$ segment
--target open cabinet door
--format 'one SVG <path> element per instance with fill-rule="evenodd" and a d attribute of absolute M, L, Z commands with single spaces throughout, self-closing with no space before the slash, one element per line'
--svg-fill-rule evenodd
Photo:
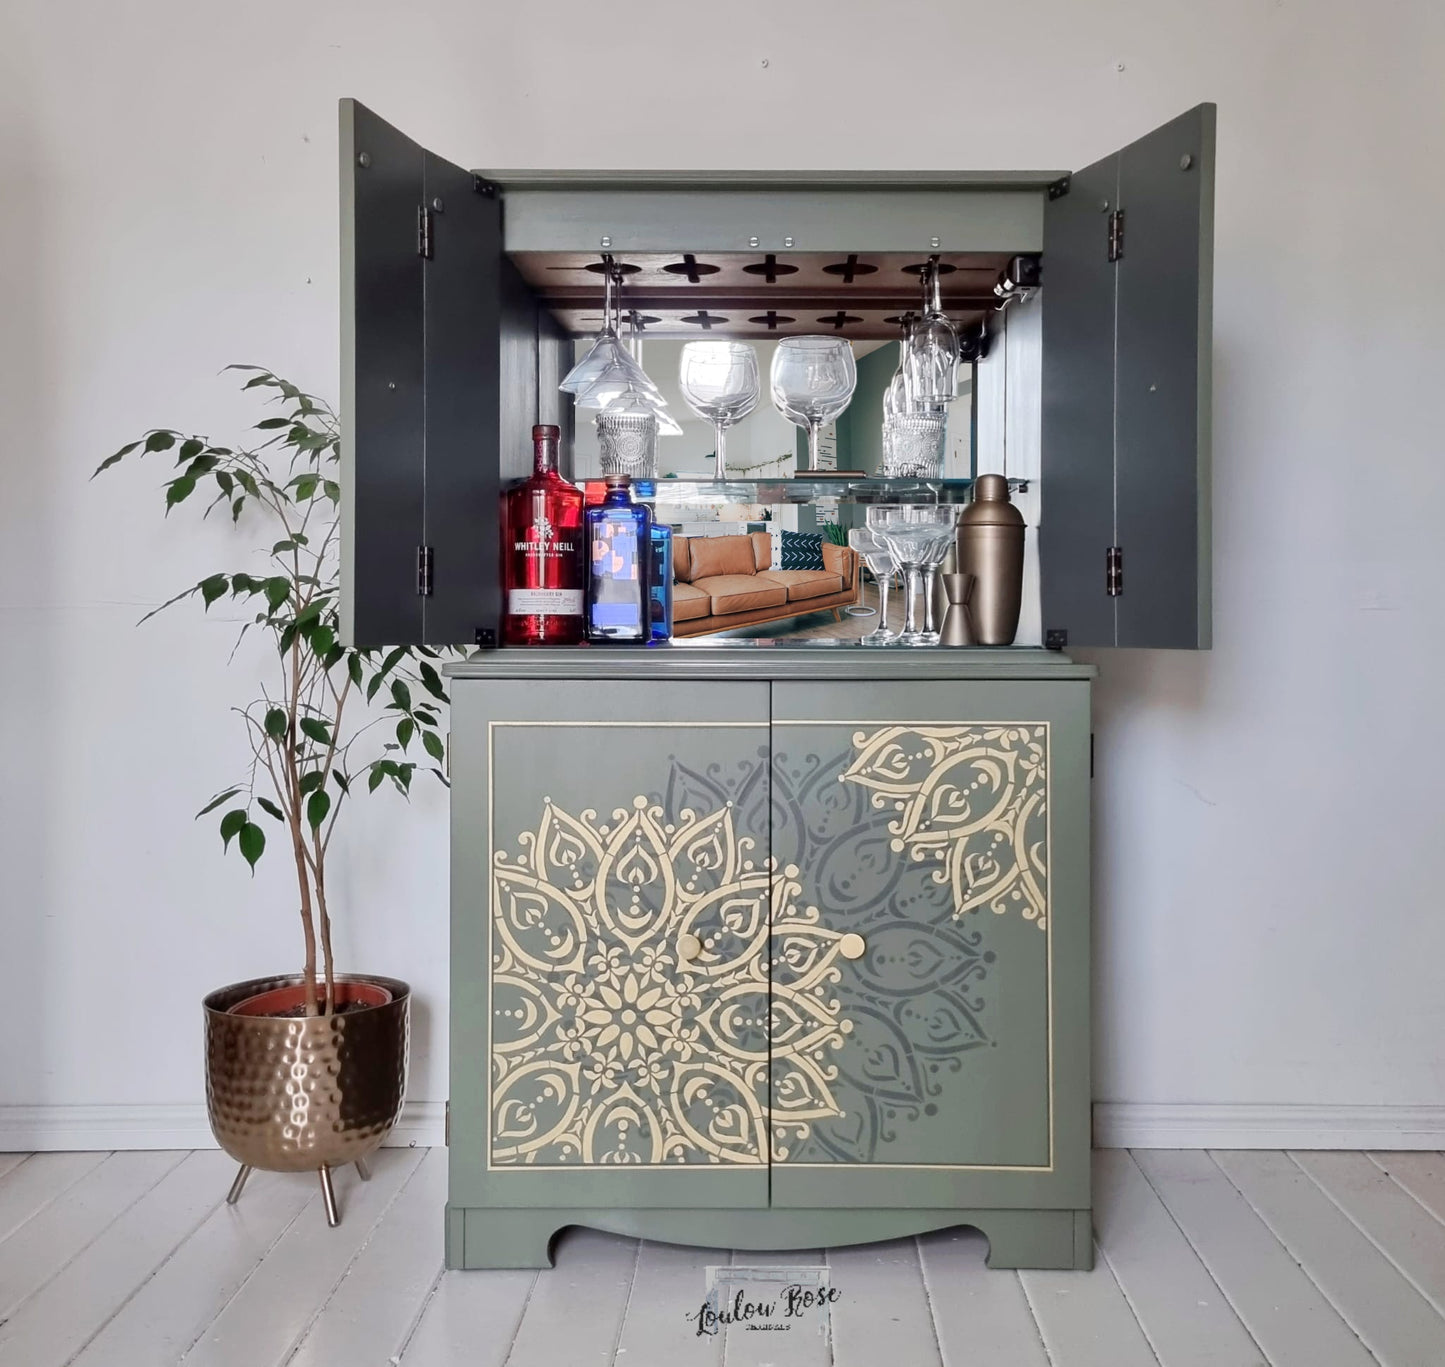
<path fill-rule="evenodd" d="M 1044 215 L 1043 406 L 1040 553 L 1045 641 L 1068 646 L 1207 648 L 1211 641 L 1209 495 L 1212 313 L 1212 249 L 1215 106 L 1203 104 L 1054 187 Z"/>
<path fill-rule="evenodd" d="M 342 348 L 342 509 L 341 615 L 343 639 L 356 647 L 468 644 L 499 628 L 499 331 L 501 251 L 500 208 L 491 186 L 418 146 L 354 100 L 340 101 Z"/>

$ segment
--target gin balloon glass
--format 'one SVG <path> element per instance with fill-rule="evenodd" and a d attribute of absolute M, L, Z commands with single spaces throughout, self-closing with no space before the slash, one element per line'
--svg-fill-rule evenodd
<path fill-rule="evenodd" d="M 889 584 L 895 567 L 891 553 L 874 528 L 851 528 L 848 534 L 849 546 L 865 561 L 877 584 L 879 593 L 879 623 L 876 629 L 860 638 L 858 644 L 872 647 L 889 644 L 898 640 L 898 634 L 889 628 L 887 618 L 888 594 Z"/>
<path fill-rule="evenodd" d="M 822 427 L 838 418 L 849 406 L 857 381 L 855 361 L 850 343 L 845 338 L 822 336 L 798 336 L 781 339 L 774 354 L 771 370 L 771 396 L 780 413 L 809 432 L 809 470 L 818 470 L 819 433 Z"/>
<path fill-rule="evenodd" d="M 888 549 L 904 577 L 905 613 L 904 629 L 898 638 L 900 644 L 911 646 L 937 645 L 941 637 L 934 622 L 933 593 L 937 571 L 955 537 L 955 510 L 947 505 L 922 505 L 869 509 L 869 525 Z M 919 621 L 918 602 L 921 593 L 923 601 L 923 619 Z"/>
<path fill-rule="evenodd" d="M 721 339 L 688 342 L 682 349 L 679 372 L 679 382 L 684 399 L 695 413 L 714 424 L 716 438 L 715 483 L 726 480 L 725 430 L 752 412 L 759 398 L 760 386 L 755 349 L 749 344 Z"/>

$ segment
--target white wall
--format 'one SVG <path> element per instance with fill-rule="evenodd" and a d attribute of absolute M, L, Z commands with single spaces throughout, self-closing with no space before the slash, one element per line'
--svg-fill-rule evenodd
<path fill-rule="evenodd" d="M 85 481 L 99 458 L 151 423 L 233 434 L 251 414 L 216 371 L 228 361 L 262 361 L 329 395 L 337 392 L 336 97 L 353 94 L 447 157 L 480 166 L 1079 167 L 1204 98 L 1220 104 L 1216 321 L 1216 648 L 1209 654 L 1099 654 L 1096 1095 L 1107 1102 L 1227 1106 L 1201 1117 L 1353 1115 L 1441 1139 L 1445 846 L 1441 838 L 1443 460 L 1439 415 L 1445 105 L 1438 95 L 1445 13 L 1437 4 L 1020 2 L 1007 11 L 974 3 L 733 0 L 704 33 L 665 3 L 509 5 L 433 0 L 206 5 L 184 0 L 84 6 L 13 0 L 0 53 L 0 410 L 4 494 L 0 562 L 5 984 L 0 997 L 0 1100 L 48 1133 L 95 1138 L 113 1114 L 154 1140 L 143 1113 L 44 1109 L 149 1103 L 181 1124 L 200 1097 L 199 995 L 212 984 L 295 962 L 291 895 L 279 860 L 251 880 L 191 812 L 237 764 L 237 738 L 223 711 L 261 664 L 252 651 L 225 665 L 233 624 L 186 612 L 136 630 L 143 609 L 219 564 L 244 565 L 243 543 L 221 527 L 157 519 L 159 469 Z M 419 991 L 413 1096 L 442 1099 L 447 938 L 444 803 L 428 793 L 409 808 L 385 798 L 354 814 L 337 887 L 346 963 L 406 976 Z M 947 118 L 899 119 L 923 35 Z M 1027 35 L 1011 57 L 1003 33 Z"/>

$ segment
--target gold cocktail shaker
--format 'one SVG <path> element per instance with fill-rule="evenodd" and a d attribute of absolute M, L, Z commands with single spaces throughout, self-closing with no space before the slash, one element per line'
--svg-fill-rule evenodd
<path fill-rule="evenodd" d="M 996 474 L 979 475 L 974 486 L 974 499 L 960 515 L 957 536 L 959 572 L 975 577 L 969 608 L 975 638 L 980 645 L 1000 646 L 1011 644 L 1017 631 L 1021 605 L 1025 533 L 1024 518 L 1011 502 L 1006 477 Z"/>

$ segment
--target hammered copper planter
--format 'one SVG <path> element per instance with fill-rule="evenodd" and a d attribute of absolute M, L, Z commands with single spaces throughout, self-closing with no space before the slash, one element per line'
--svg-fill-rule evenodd
<path fill-rule="evenodd" d="M 399 1118 L 405 1087 L 409 1037 L 409 985 L 384 977 L 338 977 L 337 982 L 369 982 L 392 992 L 390 1002 L 325 1017 L 272 1017 L 231 1014 L 230 1008 L 255 994 L 300 982 L 298 975 L 239 982 L 211 993 L 203 1001 L 206 1025 L 206 1086 L 210 1125 L 221 1148 L 242 1165 L 229 1198 L 234 1204 L 251 1169 L 320 1172 L 329 1223 L 338 1223 L 329 1169 L 353 1162 L 366 1177 L 364 1159 L 380 1146 Z"/>

